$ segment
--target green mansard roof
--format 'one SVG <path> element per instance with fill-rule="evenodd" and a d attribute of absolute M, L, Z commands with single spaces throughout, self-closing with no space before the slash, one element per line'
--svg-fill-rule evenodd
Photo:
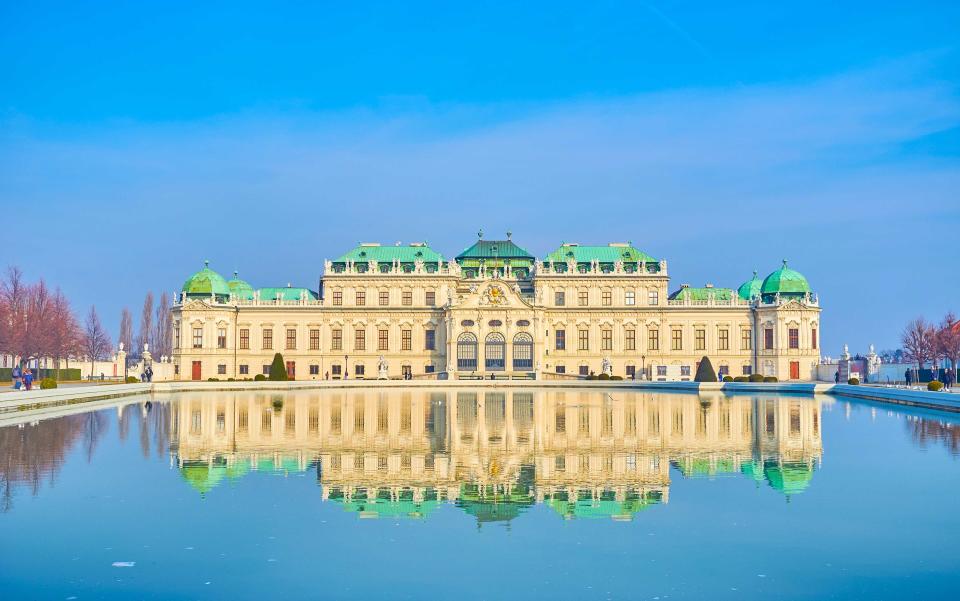
<path fill-rule="evenodd" d="M 373 243 L 361 244 L 335 260 L 334 263 L 343 263 L 350 261 L 357 263 L 364 263 L 375 260 L 379 263 L 392 263 L 395 259 L 403 263 L 413 263 L 420 259 L 426 263 L 435 263 L 443 260 L 442 256 L 424 243 L 415 243 L 405 246 L 383 246 Z"/>
<path fill-rule="evenodd" d="M 586 246 L 569 243 L 564 243 L 556 250 L 547 255 L 545 262 L 565 263 L 572 258 L 578 263 L 590 263 L 594 261 L 601 263 L 614 263 L 619 260 L 625 263 L 642 262 L 657 262 L 655 258 L 634 247 L 630 244 L 620 244 L 614 243 L 604 246 Z"/>
<path fill-rule="evenodd" d="M 485 240 L 481 239 L 455 257 L 458 262 L 464 259 L 522 259 L 532 261 L 534 260 L 534 256 L 524 249 L 520 247 L 508 238 L 507 240 Z"/>
<path fill-rule="evenodd" d="M 684 286 L 672 293 L 669 297 L 670 300 L 685 299 L 692 301 L 706 301 L 712 298 L 716 301 L 729 301 L 733 295 L 733 290 L 728 288 L 720 288 L 708 286 L 702 287 L 690 287 Z"/>
<path fill-rule="evenodd" d="M 302 291 L 306 291 L 308 300 L 317 300 L 319 297 L 317 293 L 308 289 L 300 287 L 286 287 L 275 287 L 259 288 L 260 301 L 275 301 L 279 295 L 283 301 L 300 301 Z"/>

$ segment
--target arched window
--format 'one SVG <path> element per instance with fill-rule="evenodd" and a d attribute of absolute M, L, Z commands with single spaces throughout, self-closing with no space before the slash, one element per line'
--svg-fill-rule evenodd
<path fill-rule="evenodd" d="M 478 345 L 476 336 L 470 333 L 463 333 L 458 337 L 457 344 L 457 369 L 460 371 L 476 371 L 477 367 L 477 349 Z"/>
<path fill-rule="evenodd" d="M 505 371 L 505 339 L 502 334 L 496 333 L 491 333 L 486 337 L 485 344 L 485 369 L 488 371 Z"/>
<path fill-rule="evenodd" d="M 521 332 L 516 335 L 513 340 L 513 371 L 519 371 L 529 370 L 533 369 L 533 340 L 530 334 Z"/>

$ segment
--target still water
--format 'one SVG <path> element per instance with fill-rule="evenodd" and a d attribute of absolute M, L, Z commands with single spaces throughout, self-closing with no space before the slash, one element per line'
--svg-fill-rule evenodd
<path fill-rule="evenodd" d="M 869 599 L 950 598 L 960 584 L 960 424 L 950 415 L 901 411 L 821 397 L 693 395 L 582 391 L 417 390 L 263 393 L 192 393 L 130 400 L 101 409 L 0 428 L 0 599 L 760 599 Z"/>

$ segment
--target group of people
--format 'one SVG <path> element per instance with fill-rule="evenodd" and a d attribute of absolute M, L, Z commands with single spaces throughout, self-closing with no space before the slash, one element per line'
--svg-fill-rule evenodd
<path fill-rule="evenodd" d="M 22 368 L 17 364 L 12 370 L 13 388 L 19 390 L 31 390 L 32 388 L 34 378 L 32 370 L 28 367 Z"/>
<path fill-rule="evenodd" d="M 141 382 L 152 382 L 153 372 L 152 367 L 148 365 L 144 371 L 140 375 Z"/>

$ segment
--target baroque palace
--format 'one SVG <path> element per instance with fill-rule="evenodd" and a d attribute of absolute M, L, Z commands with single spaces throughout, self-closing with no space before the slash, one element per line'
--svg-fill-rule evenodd
<path fill-rule="evenodd" d="M 325 265 L 318 290 L 289 286 L 256 289 L 236 276 L 228 281 L 207 266 L 187 279 L 172 309 L 175 378 L 184 379 L 243 379 L 267 372 L 275 353 L 283 354 L 289 377 L 297 379 L 389 378 L 572 378 L 602 373 L 632 379 L 691 380 L 702 357 L 707 355 L 720 374 L 737 376 L 757 373 L 785 380 L 811 380 L 819 360 L 819 301 L 802 275 L 784 264 L 761 280 L 756 274 L 737 288 L 680 286 L 670 293 L 667 264 L 624 242 L 592 247 L 566 242 L 545 257 L 538 259 L 511 240 L 486 240 L 481 238 L 450 261 L 424 243 L 390 246 L 366 242 Z"/>

